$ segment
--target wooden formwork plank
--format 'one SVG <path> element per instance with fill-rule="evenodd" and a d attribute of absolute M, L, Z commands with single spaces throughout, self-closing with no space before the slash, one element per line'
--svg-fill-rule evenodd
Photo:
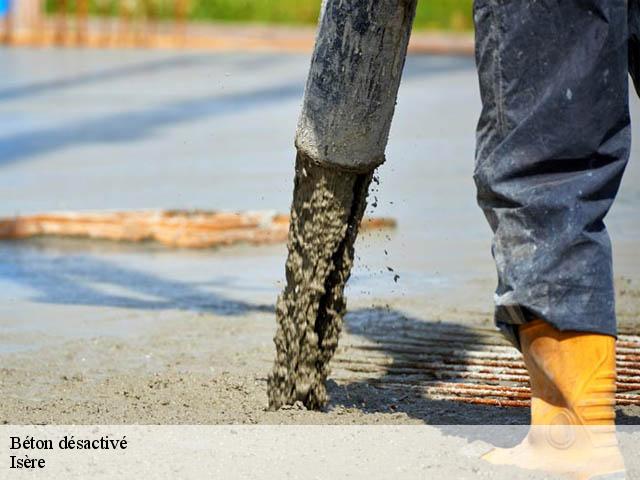
<path fill-rule="evenodd" d="M 270 212 L 240 212 L 184 211 L 171 211 L 90 212 L 64 212 L 0 218 L 0 239 L 21 239 L 40 236 L 75 237 L 130 242 L 154 241 L 169 247 L 182 248 L 206 248 L 229 245 L 238 243 L 265 244 L 284 242 L 288 236 L 289 216 Z M 363 220 L 361 228 L 366 230 L 390 228 L 395 227 L 395 221 L 387 218 L 371 218 Z"/>

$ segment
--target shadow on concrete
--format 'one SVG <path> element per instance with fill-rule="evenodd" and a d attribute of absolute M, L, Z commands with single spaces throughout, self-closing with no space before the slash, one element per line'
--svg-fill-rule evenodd
<path fill-rule="evenodd" d="M 274 312 L 274 305 L 263 305 L 228 298 L 206 289 L 210 282 L 203 284 L 163 278 L 157 275 L 107 261 L 91 255 L 61 252 L 52 249 L 42 248 L 34 244 L 11 247 L 13 241 L 0 246 L 0 278 L 28 288 L 34 292 L 28 299 L 34 302 L 51 304 L 114 307 L 143 310 L 181 309 L 214 313 L 218 315 L 233 316 L 254 312 Z M 216 286 L 223 287 L 222 282 L 217 282 Z"/>
<path fill-rule="evenodd" d="M 0 102 L 19 99 L 77 87 L 106 83 L 117 80 L 139 76 L 158 75 L 168 71 L 183 69 L 212 64 L 220 60 L 220 54 L 184 54 L 135 63 L 127 63 L 109 68 L 93 69 L 87 72 L 0 89 Z M 264 54 L 251 56 L 239 56 L 233 60 L 233 67 L 250 71 L 272 65 L 282 56 L 271 56 Z M 64 55 L 69 55 L 70 51 L 66 50 Z"/>
<path fill-rule="evenodd" d="M 438 373 L 427 370 L 416 373 L 414 364 L 411 372 L 402 372 L 415 358 L 415 351 L 429 353 L 433 343 L 429 341 L 434 332 L 445 341 L 442 345 L 462 352 L 475 342 L 486 341 L 486 332 L 480 335 L 478 330 L 463 324 L 426 321 L 392 309 L 370 308 L 351 311 L 347 316 L 346 328 L 351 335 L 375 342 L 374 352 L 392 359 L 382 374 L 377 372 L 343 385 L 329 379 L 330 409 L 340 406 L 358 409 L 366 413 L 402 413 L 431 425 L 438 425 L 447 434 L 464 436 L 470 440 L 482 440 L 503 446 L 513 445 L 517 438 L 493 439 L 483 425 L 526 425 L 530 422 L 528 408 L 485 406 L 428 398 L 419 390 L 411 387 L 425 380 L 456 381 L 439 378 Z M 30 241 L 18 246 L 12 242 L 0 243 L 0 279 L 26 287 L 33 292 L 30 301 L 53 304 L 115 307 L 145 310 L 179 309 L 209 312 L 226 316 L 235 316 L 253 312 L 273 313 L 274 306 L 231 299 L 206 289 L 212 287 L 242 289 L 224 272 L 212 272 L 213 278 L 203 282 L 189 282 L 171 279 L 104 260 L 86 253 L 69 253 L 72 249 L 43 247 Z M 638 425 L 640 417 L 618 411 L 617 423 L 621 425 Z M 477 428 L 458 428 L 474 424 Z M 465 338 L 460 343 L 455 337 Z M 388 388 L 379 388 L 386 383 Z"/>
<path fill-rule="evenodd" d="M 424 341 L 436 332 L 439 337 L 448 338 L 442 346 L 465 352 L 465 345 L 481 341 L 478 330 L 458 323 L 431 322 L 409 316 L 395 310 L 373 308 L 357 310 L 348 314 L 346 328 L 350 334 L 374 341 L 379 347 L 374 350 L 392 359 L 384 374 L 342 385 L 329 380 L 329 391 L 331 398 L 329 409 L 339 406 L 358 409 L 367 413 L 393 413 L 400 412 L 431 425 L 440 425 L 444 433 L 455 435 L 463 435 L 471 440 L 482 440 L 502 446 L 513 445 L 519 438 L 494 439 L 482 426 L 487 425 L 528 425 L 530 420 L 529 408 L 487 406 L 427 398 L 423 393 L 408 387 L 426 380 L 457 381 L 438 378 L 438 373 L 425 371 L 418 375 L 410 373 L 399 373 L 412 359 L 412 355 L 403 352 L 403 345 L 429 353 L 429 341 Z M 640 423 L 640 418 L 618 411 L 617 424 L 632 425 Z M 385 389 L 377 385 L 389 384 Z M 457 344 L 456 337 L 460 337 L 461 343 Z M 479 428 L 468 428 L 474 424 Z M 456 425 L 466 426 L 457 429 Z M 517 432 L 521 429 L 510 429 Z M 408 388 L 402 388 L 405 383 Z"/>
<path fill-rule="evenodd" d="M 302 98 L 305 80 L 299 79 L 282 84 L 226 94 L 217 94 L 165 103 L 151 108 L 118 112 L 98 118 L 84 119 L 56 126 L 31 130 L 0 138 L 0 168 L 35 156 L 78 145 L 102 143 L 107 144 L 133 142 L 152 135 L 156 130 L 165 126 L 263 108 L 289 100 Z M 10 95 L 24 95 L 89 83 L 94 83 L 121 76 L 155 72 L 171 68 L 177 68 L 189 59 L 172 58 L 161 62 L 120 68 L 104 73 L 87 74 L 78 77 L 0 91 L 0 101 Z M 420 57 L 408 63 L 405 79 L 430 75 L 441 74 L 473 68 L 468 58 L 438 58 Z M 255 60 L 248 72 L 255 76 L 257 70 L 266 66 Z M 274 57 L 270 56 L 267 60 L 272 63 Z"/>
<path fill-rule="evenodd" d="M 72 146 L 100 143 L 106 144 L 132 142 L 150 136 L 156 130 L 166 125 L 194 121 L 204 118 L 261 108 L 271 104 L 277 104 L 288 98 L 302 97 L 302 86 L 297 82 L 277 86 L 261 88 L 256 90 L 177 101 L 151 108 L 116 113 L 96 119 L 83 120 L 50 128 L 38 129 L 0 138 L 0 166 L 5 166 L 35 156 Z"/>

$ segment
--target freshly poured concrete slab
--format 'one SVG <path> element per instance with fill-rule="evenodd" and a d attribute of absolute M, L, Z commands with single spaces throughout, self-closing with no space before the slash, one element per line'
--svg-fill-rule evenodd
<path fill-rule="evenodd" d="M 144 245 L 38 239 L 29 242 L 0 242 L 0 389 L 7 400 L 0 406 L 0 420 L 15 422 L 263 422 L 527 422 L 523 409 L 474 408 L 380 392 L 366 383 L 329 385 L 334 402 L 328 415 L 296 410 L 275 414 L 259 410 L 266 404 L 265 379 L 273 356 L 274 302 L 283 282 L 286 251 L 283 245 L 198 251 L 170 250 Z M 0 51 L 0 216 L 67 210 L 202 209 L 288 211 L 291 199 L 294 157 L 293 140 L 309 59 L 306 55 L 117 50 L 4 49 Z M 445 322 L 472 328 L 490 326 L 495 275 L 490 253 L 490 231 L 476 203 L 473 181 L 474 131 L 480 103 L 472 58 L 412 57 L 408 60 L 387 153 L 388 161 L 379 170 L 366 215 L 393 217 L 399 222 L 396 231 L 364 233 L 358 241 L 356 265 L 347 293 L 353 315 L 348 318 L 345 344 L 359 336 L 349 333 L 349 324 L 371 313 L 403 316 L 416 323 Z M 640 311 L 640 217 L 640 148 L 636 143 L 620 195 L 607 221 L 614 243 L 620 319 L 624 325 L 637 325 Z M 161 377 L 187 407 L 164 403 L 148 385 Z M 626 409 L 622 420 L 637 423 L 637 411 Z M 632 115 L 640 123 L 640 101 L 632 100 Z"/>

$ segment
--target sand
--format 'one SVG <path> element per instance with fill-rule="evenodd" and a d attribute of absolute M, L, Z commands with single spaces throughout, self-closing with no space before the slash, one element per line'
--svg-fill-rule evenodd
<path fill-rule="evenodd" d="M 115 309 L 111 315 L 125 317 L 129 323 L 141 322 L 143 317 L 152 320 L 147 331 L 132 337 L 102 335 L 56 343 L 39 334 L 40 348 L 4 354 L 0 377 L 0 422 L 14 424 L 322 424 L 527 424 L 527 409 L 469 405 L 430 398 L 416 392 L 383 389 L 371 382 L 344 379 L 340 365 L 334 364 L 328 383 L 329 404 L 321 411 L 309 411 L 301 402 L 274 412 L 268 410 L 267 377 L 271 369 L 273 357 L 274 313 L 269 311 L 244 313 L 238 316 L 180 310 L 132 313 L 124 309 Z M 378 310 L 384 317 L 409 316 L 408 311 L 419 312 L 423 318 L 440 319 L 460 325 L 488 327 L 492 323 L 488 313 L 450 308 L 431 308 L 424 302 L 406 300 Z M 618 281 L 619 307 L 623 325 L 638 324 L 640 284 L 622 279 Z M 349 345 L 361 340 L 363 333 L 359 324 L 369 313 L 368 305 L 359 301 L 350 306 L 339 356 L 348 359 L 352 355 Z M 618 407 L 618 424 L 636 424 L 640 423 L 640 409 L 636 407 Z M 408 341 L 400 330 L 394 333 L 399 341 Z M 78 310 L 77 315 L 83 318 L 92 316 L 88 311 Z"/>

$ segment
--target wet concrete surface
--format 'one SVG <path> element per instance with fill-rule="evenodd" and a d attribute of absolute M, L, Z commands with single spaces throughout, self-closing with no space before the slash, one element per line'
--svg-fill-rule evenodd
<path fill-rule="evenodd" d="M 291 200 L 295 154 L 292 143 L 309 59 L 307 55 L 52 49 L 0 49 L 0 216 L 56 210 L 168 208 L 288 211 Z M 110 375 L 157 374 L 169 364 L 199 372 L 226 371 L 257 379 L 256 398 L 264 396 L 265 377 L 272 357 L 273 307 L 284 278 L 285 245 L 201 251 L 169 250 L 153 245 L 129 245 L 99 242 L 37 240 L 0 243 L 0 355 L 11 379 L 15 370 L 43 376 L 38 384 L 45 399 L 60 391 L 59 378 L 45 363 L 95 379 Z M 368 213 L 397 218 L 396 231 L 365 233 L 357 241 L 355 270 L 346 293 L 354 311 L 380 306 L 422 320 L 490 325 L 495 274 L 490 254 L 490 231 L 476 204 L 472 178 L 475 124 L 480 106 L 472 58 L 412 56 L 408 61 L 387 153 L 389 161 L 378 170 L 379 185 L 374 184 Z M 607 220 L 614 243 L 621 318 L 632 323 L 638 318 L 640 263 L 637 247 L 640 237 L 640 143 L 636 143 L 619 198 Z M 26 384 L 10 392 L 16 403 L 3 416 L 28 421 L 42 417 L 17 405 L 35 386 Z M 46 418 L 54 422 L 92 418 L 81 402 L 66 415 L 56 415 L 56 404 L 51 402 Z M 173 421 L 242 421 L 238 411 L 231 416 L 205 417 L 183 413 Z M 136 367 L 125 368 L 109 352 L 118 351 Z M 91 342 L 111 345 L 103 351 L 85 352 Z M 633 119 L 640 123 L 640 101 L 632 100 Z M 188 335 L 209 339 L 211 351 Z M 349 395 L 336 386 L 332 392 L 337 399 Z M 148 418 L 122 415 L 122 422 Z M 193 331 L 181 331 L 182 318 Z M 87 395 L 86 384 L 76 395 Z M 282 421 L 268 416 L 258 421 Z M 154 353 L 164 362 L 151 362 Z"/>

